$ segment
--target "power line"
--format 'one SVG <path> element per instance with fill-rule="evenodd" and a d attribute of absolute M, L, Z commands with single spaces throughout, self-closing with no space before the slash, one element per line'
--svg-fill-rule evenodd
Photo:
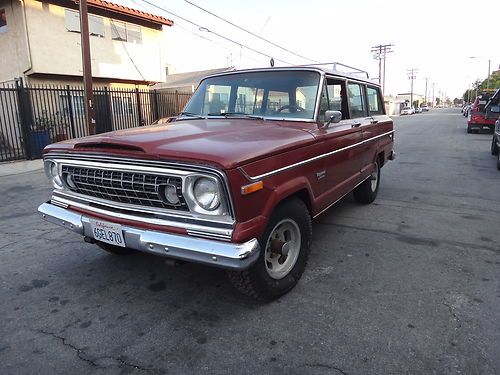
<path fill-rule="evenodd" d="M 387 44 L 383 45 L 372 46 L 371 52 L 375 55 L 372 56 L 379 61 L 379 83 L 382 87 L 382 93 L 386 92 L 385 91 L 385 79 L 386 75 L 385 71 L 386 63 L 386 54 L 393 52 L 391 48 L 394 44 Z M 383 62 L 383 68 L 382 65 L 382 60 Z"/>
<path fill-rule="evenodd" d="M 301 55 L 290 50 L 277 44 L 254 33 L 216 14 L 188 0 L 183 0 L 191 5 L 216 18 L 225 22 L 230 25 L 255 37 L 280 49 L 303 59 L 317 63 L 319 63 L 319 61 L 314 60 Z M 266 23 L 267 25 L 267 20 Z"/>
<path fill-rule="evenodd" d="M 215 35 L 229 42 L 259 54 L 268 58 L 273 58 L 273 56 L 248 46 L 244 44 L 231 39 L 222 35 L 203 26 L 192 21 L 164 8 L 152 3 L 147 0 L 140 0 L 143 2 L 151 6 L 180 19 L 197 27 L 200 31 L 204 31 Z M 282 59 L 274 58 L 277 61 L 290 65 L 295 65 L 291 63 Z"/>

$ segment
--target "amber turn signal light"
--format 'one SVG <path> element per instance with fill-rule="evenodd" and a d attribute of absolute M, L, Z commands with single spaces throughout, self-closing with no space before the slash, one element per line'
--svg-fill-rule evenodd
<path fill-rule="evenodd" d="M 241 187 L 241 194 L 243 195 L 247 195 L 257 191 L 263 189 L 263 182 L 261 181 L 260 181 L 244 186 Z"/>

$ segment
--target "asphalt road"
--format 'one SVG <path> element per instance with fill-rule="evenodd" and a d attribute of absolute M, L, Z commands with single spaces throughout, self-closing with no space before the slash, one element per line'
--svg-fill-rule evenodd
<path fill-rule="evenodd" d="M 35 213 L 38 204 L 49 198 L 50 189 L 42 171 L 0 178 L 0 374 L 313 374 L 500 374 L 500 175 L 489 152 L 491 134 L 465 134 L 465 118 L 456 110 L 444 109 L 395 119 L 397 159 L 383 168 L 379 196 L 374 204 L 360 207 L 349 196 L 315 221 L 313 246 L 309 265 L 299 285 L 290 293 L 274 303 L 260 304 L 237 293 L 227 282 L 223 271 L 190 264 L 176 268 L 165 265 L 162 258 L 140 254 L 124 257 L 112 256 L 82 241 L 80 237 L 43 221 Z"/>

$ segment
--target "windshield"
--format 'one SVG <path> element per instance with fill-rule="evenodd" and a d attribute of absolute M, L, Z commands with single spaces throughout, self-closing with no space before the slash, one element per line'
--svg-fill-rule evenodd
<path fill-rule="evenodd" d="M 319 84 L 321 75 L 317 72 L 303 71 L 266 71 L 262 72 L 250 72 L 229 74 L 210 78 L 203 80 L 194 95 L 183 111 L 194 115 L 207 116 L 243 115 L 280 119 L 313 119 Z"/>

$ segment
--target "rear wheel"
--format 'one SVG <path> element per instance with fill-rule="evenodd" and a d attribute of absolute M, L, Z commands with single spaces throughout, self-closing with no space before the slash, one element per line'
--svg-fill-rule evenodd
<path fill-rule="evenodd" d="M 131 254 L 135 252 L 134 250 L 129 248 L 117 246 L 101 242 L 96 242 L 97 246 L 109 253 L 117 255 L 127 255 Z"/>
<path fill-rule="evenodd" d="M 499 149 L 494 135 L 492 138 L 491 150 L 491 154 L 494 155 L 498 155 L 499 151 Z"/>
<path fill-rule="evenodd" d="M 472 133 L 472 131 L 468 126 L 467 128 L 467 133 L 470 134 Z"/>
<path fill-rule="evenodd" d="M 497 155 L 497 164 L 496 162 L 497 170 L 499 170 L 500 172 L 500 151 Z"/>
<path fill-rule="evenodd" d="M 257 261 L 250 269 L 240 272 L 229 271 L 228 276 L 233 286 L 241 292 L 258 300 L 265 301 L 273 300 L 285 294 L 295 286 L 301 277 L 305 269 L 309 255 L 312 236 L 312 226 L 310 214 L 306 206 L 300 199 L 292 198 L 277 207 L 270 219 L 267 227 L 259 242 L 261 250 Z"/>
<path fill-rule="evenodd" d="M 358 203 L 369 204 L 373 202 L 376 198 L 378 191 L 380 180 L 380 169 L 377 161 L 376 163 L 375 161 L 373 170 L 370 176 L 362 183 L 358 187 L 354 189 L 353 194 L 355 199 Z"/>

